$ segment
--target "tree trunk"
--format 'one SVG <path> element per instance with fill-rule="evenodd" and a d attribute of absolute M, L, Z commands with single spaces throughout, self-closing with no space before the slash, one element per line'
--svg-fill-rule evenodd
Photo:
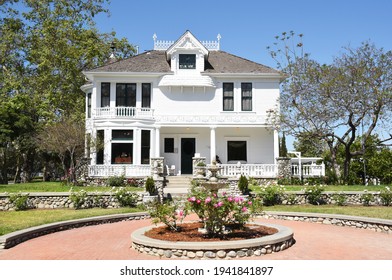
<path fill-rule="evenodd" d="M 7 152 L 6 148 L 1 147 L 0 150 L 0 184 L 8 184 L 7 171 Z"/>

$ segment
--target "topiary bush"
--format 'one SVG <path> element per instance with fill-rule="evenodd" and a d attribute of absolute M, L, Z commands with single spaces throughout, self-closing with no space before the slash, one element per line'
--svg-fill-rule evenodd
<path fill-rule="evenodd" d="M 156 195 L 157 194 L 157 190 L 155 186 L 155 183 L 152 177 L 148 177 L 145 183 L 145 188 L 148 193 L 152 196 L 152 195 Z"/>
<path fill-rule="evenodd" d="M 248 189 L 249 183 L 249 182 L 247 178 L 245 177 L 247 176 L 241 175 L 238 182 L 238 187 L 242 194 L 248 194 L 249 192 L 249 187 Z"/>

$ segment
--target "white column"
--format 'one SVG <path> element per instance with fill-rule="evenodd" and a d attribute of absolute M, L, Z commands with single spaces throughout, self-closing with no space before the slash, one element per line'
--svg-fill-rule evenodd
<path fill-rule="evenodd" d="M 136 128 L 135 130 L 134 128 L 134 133 L 133 152 L 133 164 L 135 165 L 139 165 L 141 162 L 141 130 L 140 128 Z"/>
<path fill-rule="evenodd" d="M 276 130 L 274 130 L 274 161 L 275 165 L 277 163 L 277 159 L 279 156 L 279 138 L 278 131 Z"/>
<path fill-rule="evenodd" d="M 210 127 L 210 163 L 216 159 L 216 130 L 215 132 L 216 127 Z"/>
<path fill-rule="evenodd" d="M 160 127 L 156 127 L 155 130 L 155 157 L 160 157 Z"/>
<path fill-rule="evenodd" d="M 111 139 L 111 129 L 108 128 L 104 130 L 104 164 L 106 165 L 110 165 L 111 163 L 112 150 Z"/>

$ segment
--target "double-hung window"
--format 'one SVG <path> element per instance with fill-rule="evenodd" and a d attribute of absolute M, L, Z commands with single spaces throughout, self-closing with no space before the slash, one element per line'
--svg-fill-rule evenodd
<path fill-rule="evenodd" d="M 242 101 L 241 103 L 242 111 L 252 111 L 252 83 L 241 83 L 241 95 Z"/>
<path fill-rule="evenodd" d="M 136 83 L 117 83 L 116 86 L 116 107 L 136 107 Z"/>
<path fill-rule="evenodd" d="M 110 105 L 110 83 L 101 83 L 101 107 L 109 107 Z"/>
<path fill-rule="evenodd" d="M 151 84 L 149 83 L 143 83 L 142 86 L 142 108 L 151 108 Z"/>
<path fill-rule="evenodd" d="M 232 83 L 223 83 L 223 111 L 234 111 L 234 84 Z"/>

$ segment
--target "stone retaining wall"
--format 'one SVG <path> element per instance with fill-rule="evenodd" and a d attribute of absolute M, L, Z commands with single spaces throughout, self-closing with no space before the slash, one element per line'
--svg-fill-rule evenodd
<path fill-rule="evenodd" d="M 28 207 L 32 209 L 47 209 L 70 208 L 75 208 L 69 197 L 71 193 L 30 193 L 28 200 Z M 301 191 L 299 192 L 287 192 L 282 196 L 282 205 L 301 205 L 308 204 L 305 193 Z M 120 208 L 119 203 L 113 194 L 105 193 L 90 193 L 89 195 L 97 197 L 101 200 L 101 205 L 105 205 L 106 208 Z M 348 205 L 362 205 L 361 198 L 362 192 L 339 192 L 344 194 L 347 198 L 346 203 Z M 9 194 L 4 194 L 0 194 L 0 211 L 4 211 L 15 210 L 14 205 L 9 200 Z M 323 192 L 323 199 L 326 204 L 336 204 L 334 196 L 337 192 Z M 374 197 L 374 201 L 369 204 L 371 205 L 382 205 L 380 195 L 376 192 L 371 192 Z M 139 201 L 141 204 L 144 192 L 138 192 L 139 197 Z M 162 194 L 163 192 L 162 185 L 160 188 Z M 233 189 L 235 189 L 235 183 L 234 181 Z M 88 208 L 83 206 L 80 208 Z"/>
<path fill-rule="evenodd" d="M 27 202 L 28 209 L 51 209 L 70 208 L 74 208 L 74 205 L 70 198 L 70 193 L 30 193 Z M 120 208 L 119 202 L 113 194 L 105 193 L 90 193 L 89 196 L 91 196 L 98 200 L 97 205 L 104 205 L 104 208 Z M 0 194 L 0 211 L 10 211 L 15 210 L 14 204 L 10 202 L 9 194 Z M 142 199 L 145 194 L 144 192 L 138 192 L 138 203 L 142 203 Z M 90 207 L 92 206 L 82 205 L 81 209 Z"/>

